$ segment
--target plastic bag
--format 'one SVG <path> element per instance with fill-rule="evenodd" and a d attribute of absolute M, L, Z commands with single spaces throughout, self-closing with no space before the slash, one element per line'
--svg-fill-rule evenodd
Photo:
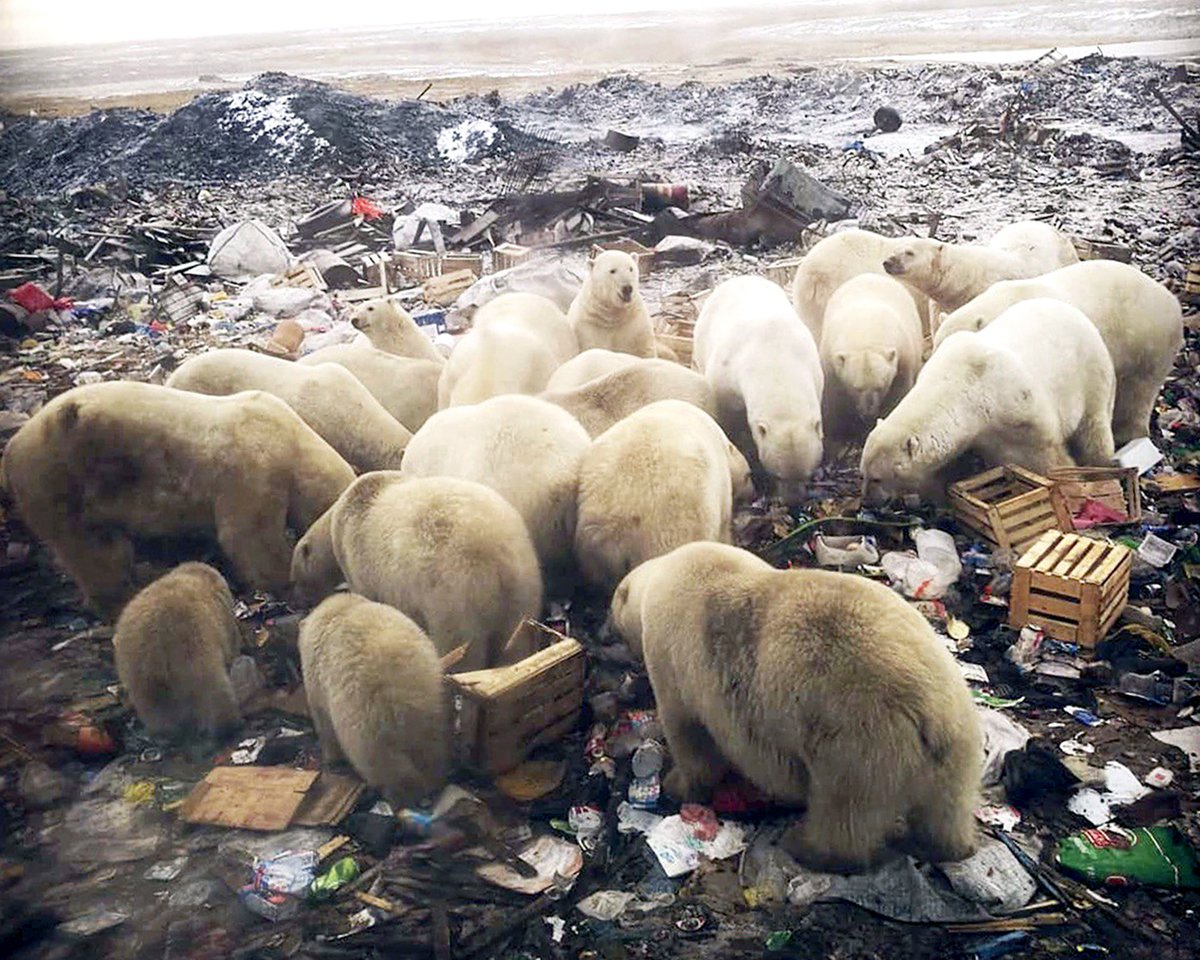
<path fill-rule="evenodd" d="M 1102 828 L 1085 830 L 1061 839 L 1056 861 L 1066 870 L 1089 882 L 1111 886 L 1123 886 L 1135 884 L 1172 888 L 1200 889 L 1200 867 L 1195 852 L 1173 827 L 1157 827 L 1126 829 L 1111 825 Z"/>

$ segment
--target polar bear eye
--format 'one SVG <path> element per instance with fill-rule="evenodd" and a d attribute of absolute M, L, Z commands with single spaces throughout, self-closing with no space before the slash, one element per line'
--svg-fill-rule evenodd
<path fill-rule="evenodd" d="M 615 267 L 610 269 L 610 274 L 614 274 L 617 272 Z"/>

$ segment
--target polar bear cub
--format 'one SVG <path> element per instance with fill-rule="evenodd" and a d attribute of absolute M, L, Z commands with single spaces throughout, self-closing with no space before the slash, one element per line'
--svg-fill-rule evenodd
<path fill-rule="evenodd" d="M 327 598 L 300 624 L 299 649 L 304 686 L 310 711 L 326 764 L 345 758 L 367 784 L 379 790 L 395 809 L 411 806 L 444 783 L 449 751 L 449 717 L 446 707 L 442 666 L 432 642 L 412 620 L 392 607 L 344 592 Z"/>
<path fill-rule="evenodd" d="M 964 859 L 975 850 L 974 816 L 982 765 L 982 739 L 973 702 L 958 666 L 921 615 L 888 588 L 854 575 L 808 570 L 776 570 L 746 551 L 716 543 L 691 543 L 641 565 L 624 578 L 613 598 L 610 621 L 622 638 L 643 654 L 674 765 L 663 786 L 676 799 L 703 801 L 731 767 L 776 799 L 806 806 L 805 818 L 783 835 L 782 846 L 805 865 L 820 870 L 854 871 L 869 868 L 894 848 L 932 862 Z"/>
<path fill-rule="evenodd" d="M 586 453 L 581 464 L 575 550 L 585 581 L 599 589 L 612 589 L 625 573 L 644 561 L 693 540 L 729 541 L 733 497 L 751 490 L 748 464 L 710 416 L 686 401 L 664 400 L 645 406 L 601 434 Z"/>
<path fill-rule="evenodd" d="M 1059 465 L 1107 465 L 1113 457 L 1112 413 L 1116 391 L 1112 361 L 1096 328 L 1080 311 L 1062 301 L 1040 298 L 1017 303 L 979 333 L 959 332 L 947 338 L 922 369 L 911 391 L 868 435 L 862 455 L 865 500 L 873 503 L 910 490 L 936 498 L 943 492 L 946 469 L 967 452 L 977 453 L 992 465 L 1015 463 L 1042 474 Z"/>
<path fill-rule="evenodd" d="M 568 312 L 568 318 L 577 336 L 580 350 L 603 348 L 645 358 L 656 357 L 656 346 L 650 316 L 640 293 L 638 267 L 630 255 L 620 251 L 604 251 L 590 263 L 590 271 Z"/>

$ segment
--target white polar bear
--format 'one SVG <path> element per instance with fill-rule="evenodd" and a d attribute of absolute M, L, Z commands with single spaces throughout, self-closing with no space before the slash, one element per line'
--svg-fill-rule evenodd
<path fill-rule="evenodd" d="M 412 433 L 388 413 L 353 374 L 337 365 L 304 366 L 244 349 L 218 349 L 188 359 L 167 379 L 167 387 L 214 396 L 224 396 L 248 390 L 259 390 L 272 394 L 288 405 L 356 470 L 363 471 L 398 467 Z"/>
<path fill-rule="evenodd" d="M 404 477 L 419 478 L 444 476 L 473 481 L 495 490 L 522 515 L 545 572 L 558 571 L 571 561 L 575 528 L 577 490 L 580 461 L 592 441 L 585 430 L 568 413 L 553 404 L 537 398 L 513 394 L 495 397 L 474 405 L 450 408 L 434 415 L 414 436 L 406 451 L 400 472 Z"/>
<path fill-rule="evenodd" d="M 371 345 L 380 350 L 397 355 L 429 360 L 442 365 L 446 359 L 411 316 L 395 298 L 382 298 L 369 301 L 359 306 L 351 316 L 351 323 Z"/>
<path fill-rule="evenodd" d="M 665 399 L 642 408 L 598 436 L 583 458 L 580 471 L 575 551 L 585 581 L 598 588 L 611 590 L 630 569 L 681 544 L 697 540 L 729 541 L 733 499 L 751 489 L 748 464 L 710 416 L 687 402 Z"/>
<path fill-rule="evenodd" d="M 709 296 L 701 309 L 694 333 L 693 363 L 714 388 L 721 426 L 748 458 L 754 456 L 769 475 L 784 481 L 807 480 L 818 467 L 823 454 L 821 403 L 824 379 L 818 348 L 809 329 L 802 323 L 781 287 L 762 277 L 744 276 L 722 282 Z"/>
<path fill-rule="evenodd" d="M 1035 221 L 1023 221 L 1004 227 L 986 245 L 956 244 L 922 238 L 909 238 L 883 264 L 885 271 L 927 294 L 945 310 L 957 309 L 997 281 L 1033 277 L 1078 262 L 1078 255 L 1068 237 L 1049 225 Z"/>
<path fill-rule="evenodd" d="M 443 365 L 433 361 L 402 356 L 377 349 L 368 343 L 336 344 L 319 349 L 296 361 L 302 365 L 335 364 L 345 368 L 361 382 L 390 414 L 410 431 L 416 431 L 437 409 L 437 388 Z"/>
<path fill-rule="evenodd" d="M 439 408 L 477 403 L 488 398 L 508 393 L 535 394 L 541 392 L 555 370 L 578 353 L 578 344 L 574 333 L 563 314 L 553 302 L 536 294 L 508 293 L 490 301 L 478 310 L 473 328 L 456 345 L 443 371 L 438 390 Z"/>
<path fill-rule="evenodd" d="M 1113 420 L 1114 441 L 1118 446 L 1149 433 L 1150 418 L 1156 399 L 1184 342 L 1181 304 L 1171 291 L 1133 266 L 1110 260 L 1092 260 L 1066 266 L 1036 278 L 998 282 L 954 312 L 944 317 L 933 342 L 936 350 L 953 332 L 981 330 L 1014 303 L 1037 297 L 1051 297 L 1073 305 L 1090 318 L 1106 344 L 1114 366 L 1117 388 Z"/>
<path fill-rule="evenodd" d="M 629 354 L 601 348 L 594 348 L 583 351 L 560 366 L 551 377 L 546 386 L 546 392 L 571 390 L 636 362 L 639 358 Z"/>
<path fill-rule="evenodd" d="M 865 500 L 877 503 L 892 495 L 914 490 L 935 498 L 943 492 L 941 473 L 966 452 L 976 452 L 992 465 L 1014 463 L 1043 474 L 1060 465 L 1108 465 L 1115 453 L 1111 426 L 1115 389 L 1113 365 L 1099 333 L 1083 313 L 1062 301 L 1042 298 L 1017 303 L 979 333 L 961 332 L 948 337 L 923 368 L 912 389 L 868 435 L 861 458 Z"/>
<path fill-rule="evenodd" d="M 632 257 L 621 251 L 604 251 L 591 262 L 589 274 L 568 313 L 568 318 L 577 336 L 580 349 L 602 348 L 646 358 L 656 357 L 656 344 L 650 317 L 639 289 L 638 269 Z"/>
<path fill-rule="evenodd" d="M 890 238 L 865 230 L 851 229 L 837 232 L 820 240 L 802 258 L 792 281 L 792 300 L 797 313 L 809 328 L 817 342 L 821 341 L 823 320 L 828 302 L 836 290 L 853 277 L 866 273 L 884 274 L 883 261 L 895 251 L 903 239 Z M 930 308 L 928 296 L 905 284 L 922 321 L 923 331 L 927 332 Z"/>
<path fill-rule="evenodd" d="M 921 366 L 923 341 L 920 317 L 906 288 L 886 275 L 863 273 L 844 283 L 830 299 L 825 312 L 820 351 L 825 378 L 823 420 L 828 433 L 842 437 L 863 437 L 878 417 L 887 415 L 911 387 Z"/>

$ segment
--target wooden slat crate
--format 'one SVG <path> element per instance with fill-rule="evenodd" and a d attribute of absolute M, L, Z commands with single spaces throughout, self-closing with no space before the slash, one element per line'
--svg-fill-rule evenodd
<path fill-rule="evenodd" d="M 1004 465 L 950 485 L 948 493 L 952 511 L 959 522 L 980 535 L 997 549 L 1021 551 L 1047 530 L 1072 530 L 1073 525 L 1064 500 L 1050 480 L 1016 465 Z"/>
<path fill-rule="evenodd" d="M 1184 297 L 1190 302 L 1200 302 L 1200 261 L 1192 261 L 1188 267 L 1184 282 Z"/>
<path fill-rule="evenodd" d="M 1123 545 L 1070 533 L 1047 531 L 1022 556 L 1014 567 L 1010 600 L 1009 625 L 1016 630 L 1030 624 L 1039 627 L 1049 636 L 1062 641 L 1078 644 L 1080 655 L 1088 657 L 1119 616 L 1127 603 L 1133 552 Z"/>
<path fill-rule="evenodd" d="M 395 260 L 400 270 L 405 277 L 411 280 L 420 280 L 439 275 L 442 271 L 441 258 L 434 252 L 407 250 L 396 253 Z"/>
<path fill-rule="evenodd" d="M 1073 517 L 1082 509 L 1087 500 L 1097 501 L 1126 516 L 1129 523 L 1139 522 L 1143 514 L 1137 468 L 1111 467 L 1065 467 L 1052 470 L 1049 475 L 1064 499 L 1069 515 Z M 1096 524 L 1095 526 L 1119 525 L 1119 521 L 1112 524 Z"/>
<path fill-rule="evenodd" d="M 500 271 L 512 268 L 528 260 L 533 254 L 532 248 L 512 243 L 501 243 L 492 250 L 493 271 Z"/>
<path fill-rule="evenodd" d="M 203 312 L 203 292 L 199 287 L 176 278 L 172 278 L 165 290 L 160 294 L 158 302 L 161 309 L 173 324 L 180 324 Z"/>
<path fill-rule="evenodd" d="M 463 709 L 460 718 L 461 753 L 468 765 L 492 775 L 514 768 L 537 746 L 555 742 L 577 726 L 583 701 L 585 658 L 582 645 L 537 622 L 527 620 L 519 632 L 557 641 L 511 666 L 448 675 L 447 679 L 453 692 L 463 695 Z"/>
<path fill-rule="evenodd" d="M 464 270 L 470 270 L 476 278 L 482 276 L 483 270 L 483 260 L 481 254 L 463 253 L 448 253 L 443 255 L 441 263 L 441 274 L 446 275 Z"/>
<path fill-rule="evenodd" d="M 767 265 L 763 272 L 765 277 L 774 282 L 790 293 L 794 277 L 802 257 L 792 257 Z"/>
<path fill-rule="evenodd" d="M 655 251 L 634 240 L 624 239 L 602 244 L 593 244 L 591 248 L 591 260 L 603 252 L 615 250 L 627 253 L 633 258 L 638 268 L 639 279 L 644 280 L 649 276 L 653 269 L 655 257 Z"/>
<path fill-rule="evenodd" d="M 327 290 L 327 285 L 323 276 L 315 264 L 297 261 L 286 272 L 277 276 L 272 283 L 277 286 L 289 286 L 320 290 Z"/>
<path fill-rule="evenodd" d="M 1079 237 L 1072 237 L 1072 242 L 1080 260 L 1107 259 L 1128 263 L 1132 260 L 1132 248 L 1122 245 L 1102 242 Z"/>
<path fill-rule="evenodd" d="M 441 306 L 449 306 L 456 300 L 459 295 L 473 284 L 478 277 L 469 269 L 464 268 L 453 272 L 431 277 L 425 280 L 423 285 L 422 296 L 427 303 L 431 303 Z"/>
<path fill-rule="evenodd" d="M 362 259 L 362 274 L 365 281 L 381 288 L 386 294 L 391 292 L 390 272 L 391 268 L 391 259 L 388 254 L 375 252 L 365 255 Z"/>

